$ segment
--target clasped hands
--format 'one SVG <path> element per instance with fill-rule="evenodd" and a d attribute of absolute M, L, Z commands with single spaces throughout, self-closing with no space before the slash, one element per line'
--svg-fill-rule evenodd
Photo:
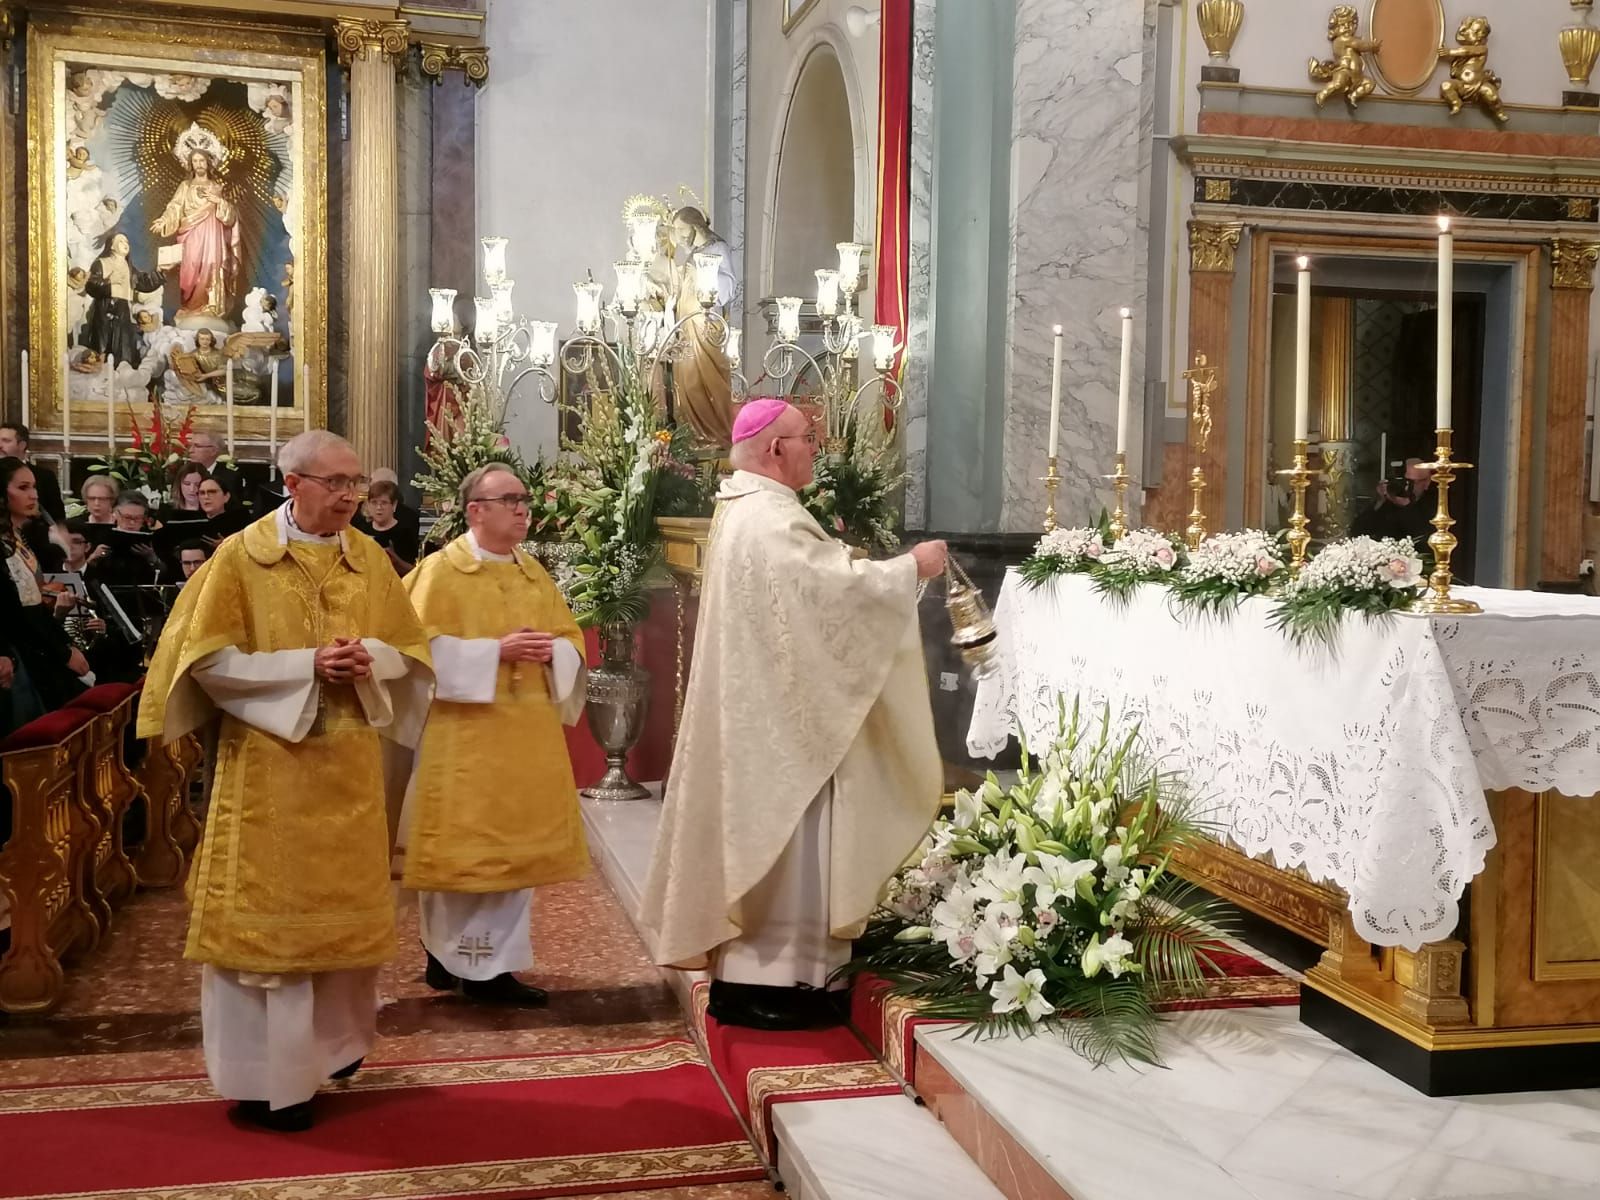
<path fill-rule="evenodd" d="M 370 677 L 372 657 L 357 638 L 335 638 L 332 644 L 318 649 L 314 657 L 314 673 L 319 680 L 333 684 L 346 684 Z"/>
<path fill-rule="evenodd" d="M 500 661 L 513 663 L 530 662 L 545 664 L 552 662 L 554 639 L 550 633 L 523 628 L 500 638 Z"/>

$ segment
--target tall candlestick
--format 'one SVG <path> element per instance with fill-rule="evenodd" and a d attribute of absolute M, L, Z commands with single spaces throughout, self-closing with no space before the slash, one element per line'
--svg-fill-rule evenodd
<path fill-rule="evenodd" d="M 277 476 L 276 462 L 277 444 L 277 432 L 280 360 L 272 357 L 269 361 L 271 372 L 269 407 L 269 448 L 268 452 L 269 468 L 269 479 L 275 480 Z"/>
<path fill-rule="evenodd" d="M 1310 342 L 1311 318 L 1311 284 L 1308 257 L 1301 256 L 1297 260 L 1297 315 L 1294 414 L 1294 438 L 1298 441 L 1309 440 L 1309 418 Z"/>
<path fill-rule="evenodd" d="M 1054 329 L 1051 401 L 1048 441 L 1048 457 L 1052 459 L 1056 458 L 1059 433 L 1060 393 L 1063 346 L 1064 342 L 1062 325 L 1055 325 Z"/>
<path fill-rule="evenodd" d="M 114 457 L 116 448 L 115 431 L 115 410 L 113 390 L 114 384 L 114 361 L 109 355 L 105 361 L 105 369 L 104 373 L 107 415 L 107 459 Z"/>
<path fill-rule="evenodd" d="M 1440 216 L 1439 221 L 1438 253 L 1439 257 L 1438 278 L 1436 427 L 1440 429 L 1452 428 L 1453 316 L 1453 236 L 1450 231 L 1450 218 Z"/>
<path fill-rule="evenodd" d="M 21 422 L 25 425 L 30 424 L 30 389 L 29 366 L 29 354 L 28 350 L 23 350 L 20 355 Z"/>
<path fill-rule="evenodd" d="M 1121 311 L 1122 328 L 1117 435 L 1116 452 L 1120 455 L 1126 455 L 1128 447 L 1128 429 L 1130 421 L 1130 398 L 1133 322 L 1131 309 L 1124 307 Z"/>
<path fill-rule="evenodd" d="M 1387 436 L 1386 432 L 1380 432 L 1380 467 L 1379 476 L 1380 480 L 1387 478 L 1388 467 L 1387 452 Z"/>
<path fill-rule="evenodd" d="M 70 387 L 71 370 L 70 356 L 63 355 L 63 367 L 61 401 L 62 407 L 62 482 L 70 491 L 70 452 L 71 430 Z"/>
<path fill-rule="evenodd" d="M 233 379 L 234 367 L 232 358 L 226 361 L 225 373 L 226 435 L 228 453 L 231 458 L 235 457 L 235 434 L 234 389 Z"/>

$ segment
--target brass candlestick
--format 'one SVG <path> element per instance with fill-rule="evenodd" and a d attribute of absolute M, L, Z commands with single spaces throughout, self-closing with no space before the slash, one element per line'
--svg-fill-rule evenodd
<path fill-rule="evenodd" d="M 1110 518 L 1109 530 L 1113 542 L 1120 539 L 1127 531 L 1126 496 L 1132 477 L 1127 471 L 1127 456 L 1125 452 L 1118 452 L 1115 457 L 1115 468 L 1113 473 L 1104 477 L 1113 483 L 1115 498 L 1114 508 Z"/>
<path fill-rule="evenodd" d="M 1047 533 L 1057 529 L 1055 502 L 1056 493 L 1061 479 L 1057 470 L 1057 456 L 1051 454 L 1047 460 L 1047 474 L 1043 479 L 1047 494 L 1047 503 L 1044 517 L 1043 530 Z"/>
<path fill-rule="evenodd" d="M 1193 504 L 1186 533 L 1186 541 L 1190 550 L 1197 550 L 1207 531 L 1204 501 L 1207 482 L 1203 467 L 1213 426 L 1210 398 L 1219 385 L 1216 369 L 1209 367 L 1205 353 L 1196 353 L 1193 367 L 1182 374 L 1190 384 L 1191 400 L 1190 422 L 1195 465 L 1192 469 L 1190 482 Z"/>
<path fill-rule="evenodd" d="M 1311 538 L 1305 502 L 1312 475 L 1308 465 L 1308 441 L 1296 438 L 1294 445 L 1293 468 L 1279 473 L 1289 476 L 1291 490 L 1293 494 L 1293 511 L 1289 521 L 1290 530 L 1286 537 L 1291 553 L 1291 573 L 1297 577 L 1304 563 Z"/>
<path fill-rule="evenodd" d="M 1437 512 L 1431 523 L 1436 531 L 1427 539 L 1435 559 L 1434 568 L 1428 580 L 1429 592 L 1412 605 L 1412 611 L 1430 614 L 1454 615 L 1478 613 L 1483 610 L 1473 601 L 1451 597 L 1450 590 L 1452 576 L 1450 565 L 1458 540 L 1451 531 L 1455 521 L 1449 514 L 1448 499 L 1449 485 L 1459 470 L 1471 469 L 1472 464 L 1452 460 L 1453 429 L 1440 427 L 1436 432 L 1436 461 L 1423 465 L 1433 472 L 1432 478 L 1437 487 Z"/>
<path fill-rule="evenodd" d="M 1207 534 L 1206 520 L 1203 504 L 1207 483 L 1203 468 L 1197 464 L 1191 471 L 1190 489 L 1193 501 L 1188 524 L 1185 532 L 1188 548 L 1192 551 L 1197 550 Z"/>

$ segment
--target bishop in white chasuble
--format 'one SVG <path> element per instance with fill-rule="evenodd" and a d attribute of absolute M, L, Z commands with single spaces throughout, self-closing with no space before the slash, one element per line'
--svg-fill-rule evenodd
<path fill-rule="evenodd" d="M 822 989 L 877 905 L 884 883 L 920 843 L 938 810 L 943 785 L 916 617 L 917 580 L 943 571 L 946 548 L 935 541 L 886 562 L 859 561 L 825 533 L 795 495 L 811 478 L 816 436 L 804 414 L 779 400 L 757 400 L 743 406 L 734 430 L 734 473 L 721 489 L 708 547 L 697 633 L 684 712 L 641 912 L 659 964 L 714 971 L 712 1011 L 721 1021 L 786 1029 L 826 1019 L 827 1011 L 807 989 Z"/>
<path fill-rule="evenodd" d="M 184 956 L 203 963 L 202 1018 L 207 1071 L 223 1096 L 240 1101 L 243 1116 L 281 1130 L 310 1125 L 310 1098 L 329 1077 L 357 1067 L 376 1036 L 377 967 L 395 954 L 395 935 L 380 737 L 414 746 L 420 734 L 433 677 L 425 638 L 398 579 L 376 543 L 349 527 L 362 485 L 359 459 L 342 437 L 312 430 L 288 441 L 279 457 L 291 501 L 229 539 L 182 590 L 152 662 L 141 702 L 139 733 L 168 741 L 203 728 L 211 750 L 208 821 L 187 885 L 192 911 Z"/>
<path fill-rule="evenodd" d="M 403 817 L 404 886 L 417 891 L 429 984 L 481 1002 L 540 1005 L 547 995 L 513 975 L 534 965 L 529 925 L 534 887 L 582 877 L 589 863 L 575 786 L 562 726 L 576 721 L 584 700 L 583 635 L 559 591 L 541 565 L 520 549 L 531 517 L 526 487 L 509 468 L 492 464 L 468 475 L 460 494 L 470 531 L 420 563 L 404 582 L 428 637 L 438 680 Z"/>

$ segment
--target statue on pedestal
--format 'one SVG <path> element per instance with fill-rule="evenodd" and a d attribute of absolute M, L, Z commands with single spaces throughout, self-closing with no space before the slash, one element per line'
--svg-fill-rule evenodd
<path fill-rule="evenodd" d="M 714 333 L 700 302 L 694 258 L 696 254 L 721 255 L 716 297 L 712 307 L 720 312 L 732 300 L 736 285 L 732 270 L 730 246 L 710 226 L 704 214 L 695 207 L 681 207 L 673 216 L 672 300 L 678 320 L 689 317 L 678 335 L 686 343 L 682 354 L 672 358 L 674 413 L 677 421 L 690 423 L 701 441 L 719 449 L 730 445 L 733 416 L 731 369 L 720 336 Z"/>

